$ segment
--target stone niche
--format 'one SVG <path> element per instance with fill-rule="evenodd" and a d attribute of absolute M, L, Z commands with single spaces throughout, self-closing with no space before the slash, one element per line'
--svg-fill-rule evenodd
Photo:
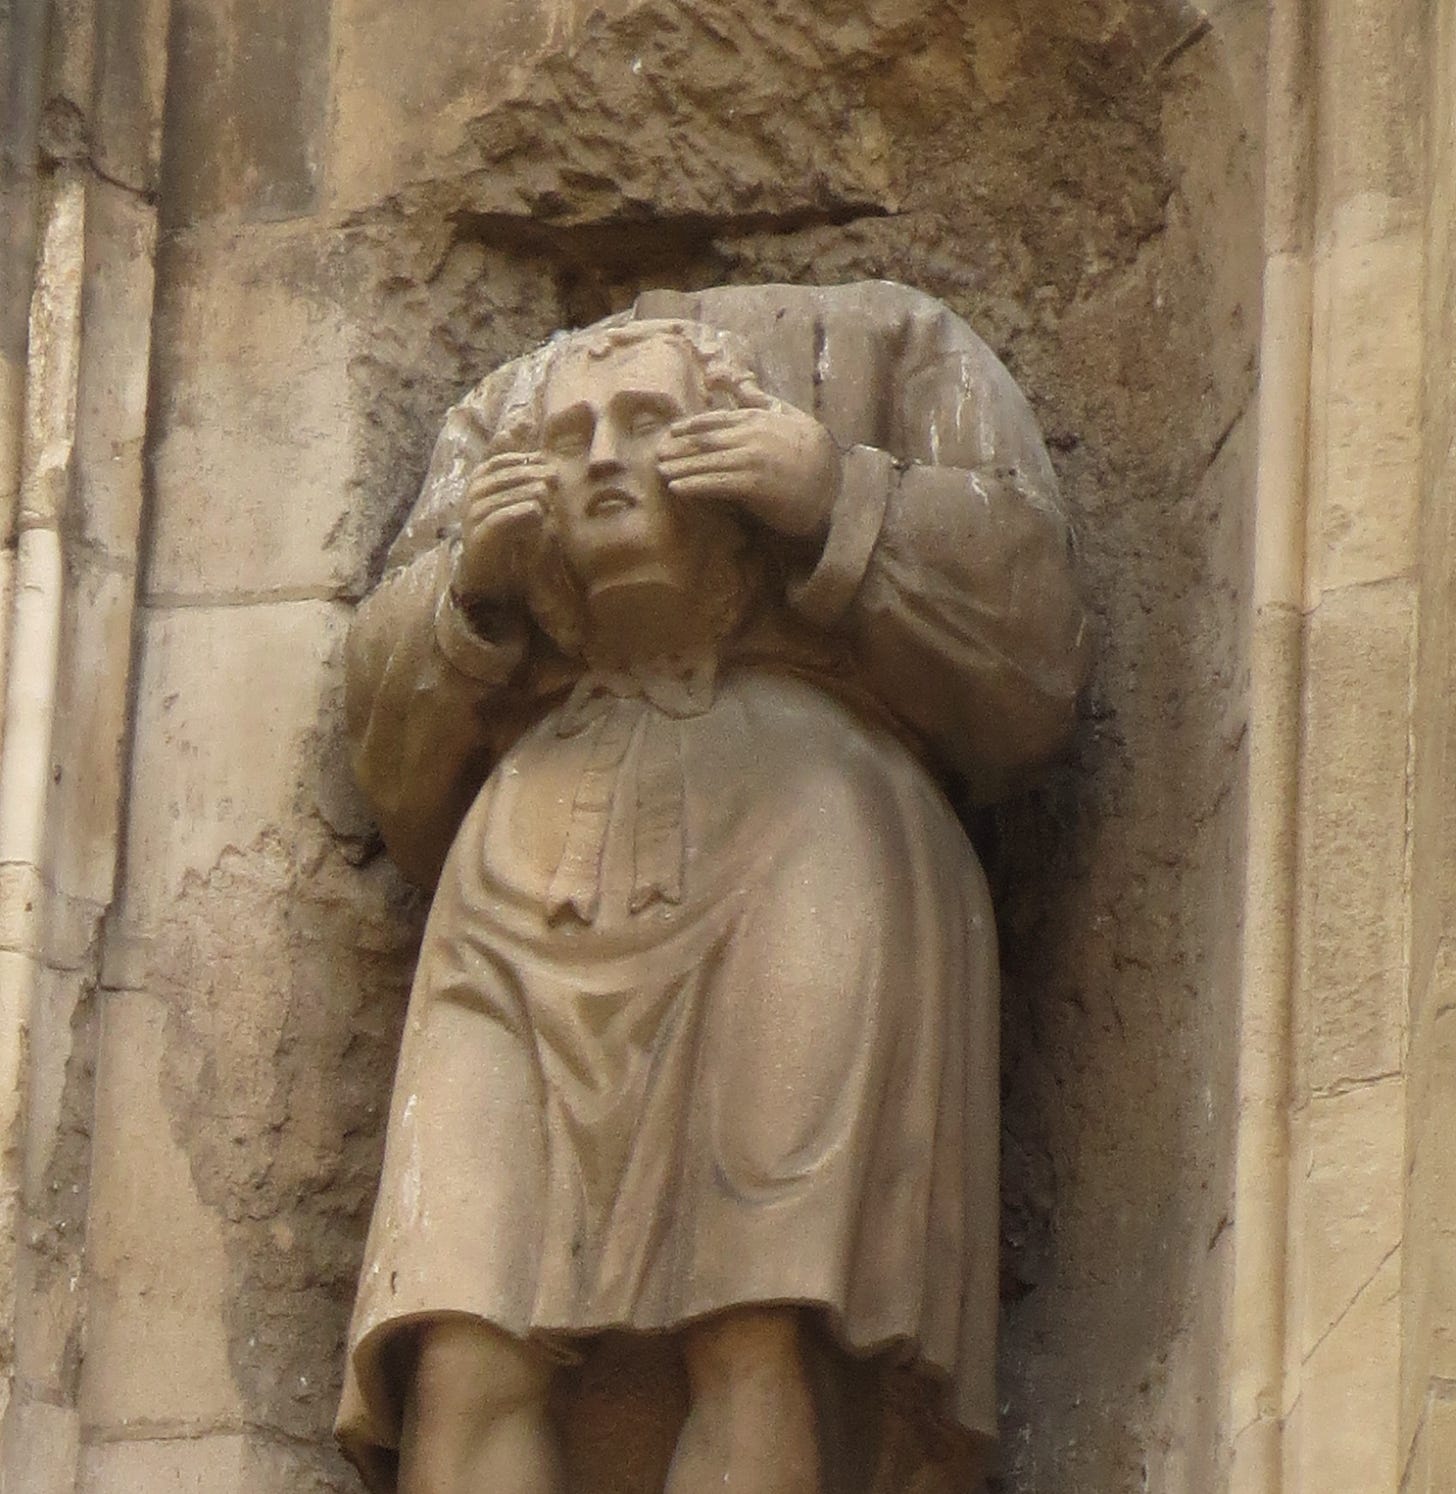
<path fill-rule="evenodd" d="M 590 323 L 653 287 L 894 277 L 941 298 L 985 336 L 1034 403 L 1075 518 L 1099 636 L 1099 661 L 1073 756 L 1032 796 L 968 822 L 993 879 L 1004 943 L 1003 1461 L 996 1488 L 1027 1494 L 1218 1488 L 1218 1387 L 1232 1150 L 1248 575 L 1259 277 L 1262 4 L 1227 0 L 1210 15 L 1178 0 L 874 0 L 870 4 L 680 0 L 436 0 L 426 5 L 175 0 L 171 23 L 149 422 L 150 485 L 123 877 L 108 931 L 89 1173 L 83 1487 L 98 1494 L 162 1487 L 311 1494 L 357 1487 L 329 1441 L 348 1310 L 377 1173 L 392 1066 L 425 905 L 388 863 L 351 783 L 341 741 L 341 647 L 351 613 L 416 491 L 443 411 L 483 373 L 562 326 Z M 85 1178 L 81 1148 L 57 1161 L 57 1188 Z"/>

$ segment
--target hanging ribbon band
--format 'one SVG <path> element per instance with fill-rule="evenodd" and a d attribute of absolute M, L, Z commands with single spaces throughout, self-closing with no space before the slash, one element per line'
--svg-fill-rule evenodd
<path fill-rule="evenodd" d="M 565 845 L 548 890 L 548 915 L 554 921 L 569 910 L 583 922 L 592 923 L 600 910 L 606 844 L 614 810 L 623 792 L 631 794 L 633 870 L 626 906 L 635 914 L 658 900 L 675 906 L 682 900 L 685 852 L 682 721 L 705 713 L 713 701 L 715 665 L 711 658 L 679 666 L 656 663 L 624 671 L 588 673 L 578 683 L 557 717 L 556 734 L 567 738 L 591 729 L 595 734 L 575 793 Z"/>

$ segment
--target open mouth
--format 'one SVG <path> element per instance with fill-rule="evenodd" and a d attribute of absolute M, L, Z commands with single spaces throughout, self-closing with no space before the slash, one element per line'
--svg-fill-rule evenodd
<path fill-rule="evenodd" d="M 607 487 L 594 492 L 587 502 L 585 514 L 589 517 L 608 516 L 635 508 L 637 504 L 636 498 L 623 487 Z"/>

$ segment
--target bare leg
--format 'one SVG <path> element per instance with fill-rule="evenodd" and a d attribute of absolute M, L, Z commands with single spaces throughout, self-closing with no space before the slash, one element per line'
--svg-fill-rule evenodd
<path fill-rule="evenodd" d="M 691 1390 L 690 1412 L 681 1432 L 664 1494 L 821 1494 L 821 1479 L 814 1411 L 800 1346 L 801 1317 L 793 1308 L 742 1309 L 709 1319 L 685 1331 L 684 1350 Z"/>
<path fill-rule="evenodd" d="M 418 1358 L 407 1396 L 401 1450 L 399 1494 L 565 1494 L 560 1454 L 545 1411 L 553 1364 L 539 1350 L 477 1320 L 452 1317 L 427 1324 L 421 1332 Z"/>

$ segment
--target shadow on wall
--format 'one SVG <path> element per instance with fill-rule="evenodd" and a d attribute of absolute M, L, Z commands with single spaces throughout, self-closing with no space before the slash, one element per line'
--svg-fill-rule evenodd
<path fill-rule="evenodd" d="M 387 58 L 348 3 L 334 7 L 334 120 L 318 181 L 287 210 L 309 212 L 320 252 L 297 257 L 355 329 L 347 395 L 355 430 L 349 486 L 362 557 L 347 590 L 358 595 L 414 496 L 442 411 L 482 373 L 563 325 L 588 323 L 654 286 L 894 277 L 942 298 L 989 341 L 1034 403 L 1078 525 L 1102 651 L 1075 755 L 1039 792 L 972 824 L 997 888 L 1004 943 L 1004 1489 L 1022 1494 L 1215 1487 L 1217 1319 L 1194 1305 L 1217 1303 L 1231 1154 L 1247 546 L 1259 253 L 1255 160 L 1219 30 L 1186 5 L 1052 0 L 852 6 L 650 0 L 561 22 L 485 96 L 479 81 L 491 20 L 482 18 L 472 53 L 420 16 Z M 171 1036 L 172 1111 L 201 1193 L 225 1218 L 231 1268 L 231 1367 L 254 1419 L 309 1447 L 324 1444 L 421 904 L 402 892 L 345 785 L 336 693 L 326 696 L 294 827 L 179 899 L 173 977 L 189 998 Z M 242 1012 L 212 972 L 249 909 L 278 926 L 276 1001 Z M 350 121 L 418 75 L 436 89 L 390 140 L 397 176 L 363 190 Z M 185 240 L 206 150 L 172 158 L 175 242 Z M 255 1069 L 220 1062 L 241 1023 L 276 1032 Z M 316 1487 L 346 1487 L 339 1464 L 309 1453 Z"/>

